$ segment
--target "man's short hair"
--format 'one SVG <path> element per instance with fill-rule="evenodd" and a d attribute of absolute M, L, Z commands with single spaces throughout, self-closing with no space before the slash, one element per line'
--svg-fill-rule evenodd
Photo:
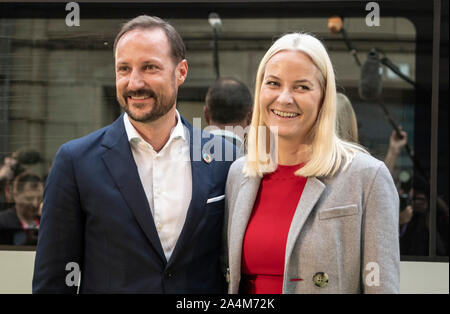
<path fill-rule="evenodd" d="M 222 124 L 234 123 L 243 121 L 251 110 L 252 108 L 252 96 L 247 86 L 238 80 L 233 78 L 219 78 L 209 88 L 206 97 L 206 104 L 209 109 L 210 117 L 212 121 Z"/>
<path fill-rule="evenodd" d="M 172 58 L 176 64 L 185 59 L 186 51 L 185 45 L 181 37 L 174 27 L 167 22 L 160 18 L 153 16 L 141 15 L 125 23 L 117 35 L 115 39 L 113 48 L 114 56 L 116 52 L 117 44 L 121 37 L 128 32 L 136 29 L 151 30 L 157 28 L 163 30 L 166 36 L 171 47 Z"/>
<path fill-rule="evenodd" d="M 15 194 L 16 193 L 21 193 L 24 191 L 26 184 L 29 184 L 32 189 L 37 189 L 39 185 L 43 183 L 41 178 L 37 175 L 32 173 L 24 172 L 19 175 L 15 178 L 13 184 Z"/>

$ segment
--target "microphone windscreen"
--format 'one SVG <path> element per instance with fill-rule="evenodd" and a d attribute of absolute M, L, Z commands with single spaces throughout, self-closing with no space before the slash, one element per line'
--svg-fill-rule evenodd
<path fill-rule="evenodd" d="M 343 24 L 343 23 L 342 19 L 338 16 L 333 16 L 328 19 L 328 29 L 333 33 L 337 33 L 341 31 Z"/>
<path fill-rule="evenodd" d="M 215 29 L 217 29 L 221 27 L 222 23 L 220 18 L 218 14 L 214 12 L 213 12 L 209 14 L 208 19 L 209 24 Z"/>
<path fill-rule="evenodd" d="M 211 12 L 208 16 L 208 18 L 213 19 L 218 19 L 219 17 L 217 13 L 213 12 Z"/>
<path fill-rule="evenodd" d="M 381 95 L 382 91 L 382 78 L 380 72 L 380 63 L 378 53 L 375 49 L 372 49 L 367 56 L 366 62 L 362 65 L 361 69 L 361 73 L 359 85 L 359 94 L 362 99 L 367 100 L 375 100 Z"/>

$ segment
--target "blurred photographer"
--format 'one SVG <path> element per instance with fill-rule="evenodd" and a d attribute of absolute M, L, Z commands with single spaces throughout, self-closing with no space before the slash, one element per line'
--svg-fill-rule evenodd
<path fill-rule="evenodd" d="M 425 256 L 429 254 L 429 225 L 430 211 L 429 202 L 425 187 L 417 184 L 416 190 L 411 188 L 407 196 L 400 190 L 400 202 L 402 203 L 400 208 L 404 208 L 400 213 L 400 249 L 402 255 Z M 444 210 L 439 206 L 437 206 L 436 246 L 437 254 L 441 256 L 447 256 L 449 252 L 448 240 L 448 231 L 449 223 L 448 216 Z"/>
<path fill-rule="evenodd" d="M 422 180 L 414 180 L 414 186 L 412 177 L 407 171 L 402 171 L 398 174 L 399 192 L 400 204 L 399 223 L 400 247 L 401 255 L 408 255 L 425 256 L 429 254 L 429 210 L 428 189 Z M 444 256 L 449 254 L 448 237 L 449 229 L 448 210 L 448 206 L 442 199 L 438 198 L 437 207 L 437 223 L 436 244 L 437 254 Z M 400 133 L 402 137 L 398 137 L 395 130 L 392 132 L 389 143 L 389 148 L 385 158 L 385 163 L 394 178 L 394 170 L 395 164 L 402 150 L 406 146 L 408 139 L 408 134 L 400 128 Z"/>

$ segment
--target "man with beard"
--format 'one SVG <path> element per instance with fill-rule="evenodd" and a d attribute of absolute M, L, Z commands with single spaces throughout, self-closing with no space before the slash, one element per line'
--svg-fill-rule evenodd
<path fill-rule="evenodd" d="M 221 242 L 224 208 L 224 189 L 229 167 L 233 160 L 224 160 L 214 148 L 221 146 L 220 152 L 235 149 L 231 144 L 192 128 L 180 115 L 176 109 L 177 90 L 186 78 L 188 67 L 185 57 L 185 47 L 180 36 L 172 26 L 157 17 L 139 16 L 125 24 L 115 39 L 114 47 L 117 99 L 125 112 L 112 124 L 85 137 L 66 143 L 59 149 L 46 185 L 33 282 L 33 293 L 76 293 L 80 273 L 79 293 L 224 293 L 226 284 L 221 267 Z"/>

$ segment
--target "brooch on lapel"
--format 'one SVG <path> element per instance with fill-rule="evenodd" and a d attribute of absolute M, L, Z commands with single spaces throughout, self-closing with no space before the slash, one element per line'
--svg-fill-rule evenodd
<path fill-rule="evenodd" d="M 209 153 L 204 153 L 203 155 L 203 159 L 207 164 L 211 163 L 212 159 L 211 155 L 207 154 Z"/>

